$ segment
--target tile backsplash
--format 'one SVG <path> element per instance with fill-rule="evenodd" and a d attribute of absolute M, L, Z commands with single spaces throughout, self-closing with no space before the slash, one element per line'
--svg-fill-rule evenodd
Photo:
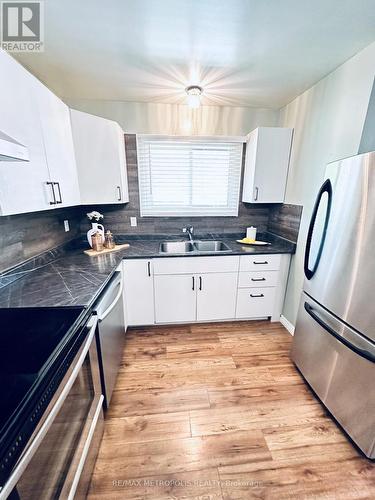
<path fill-rule="evenodd" d="M 95 208 L 104 213 L 104 225 L 110 229 L 116 234 L 180 234 L 183 226 L 192 225 L 197 233 L 220 233 L 224 234 L 245 232 L 247 226 L 256 226 L 260 232 L 266 232 L 268 224 L 271 205 L 267 204 L 246 204 L 239 201 L 239 212 L 238 217 L 140 217 L 140 210 L 138 182 L 136 138 L 135 134 L 126 134 L 125 138 L 130 202 L 125 205 L 99 206 Z M 87 231 L 89 227 L 88 219 L 82 219 L 81 232 Z M 130 227 L 130 217 L 137 217 L 138 225 L 134 227 Z M 241 180 L 241 193 L 242 191 L 242 178 Z"/>
<path fill-rule="evenodd" d="M 180 235 L 183 226 L 193 225 L 197 234 L 213 233 L 217 234 L 245 233 L 246 227 L 253 225 L 261 232 L 269 231 L 275 234 L 296 242 L 298 233 L 302 207 L 294 205 L 252 204 L 239 203 L 239 217 L 140 217 L 137 163 L 136 136 L 129 134 L 125 136 L 130 202 L 124 205 L 100 205 L 68 208 L 10 216 L 0 217 L 0 273 L 46 251 L 63 244 L 87 232 L 90 226 L 85 213 L 96 208 L 104 214 L 104 226 L 118 235 Z M 63 223 L 64 219 L 69 219 L 70 231 L 64 232 Z M 133 216 L 137 217 L 138 227 L 130 227 L 130 220 Z"/>
<path fill-rule="evenodd" d="M 0 217 L 0 272 L 17 265 L 39 254 L 51 249 L 79 236 L 82 211 L 82 207 L 72 207 L 32 213 Z M 70 231 L 65 233 L 63 222 L 65 219 L 69 220 Z"/>

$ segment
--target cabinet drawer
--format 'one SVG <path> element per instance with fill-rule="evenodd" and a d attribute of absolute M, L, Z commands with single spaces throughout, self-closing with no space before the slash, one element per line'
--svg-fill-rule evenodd
<path fill-rule="evenodd" d="M 268 254 L 264 255 L 240 256 L 240 271 L 260 271 L 273 270 L 277 271 L 280 267 L 281 255 L 279 254 Z"/>
<path fill-rule="evenodd" d="M 265 287 L 273 287 L 277 286 L 278 278 L 278 271 L 259 271 L 257 272 L 239 272 L 239 287 L 241 288 L 250 287 L 254 288 Z"/>
<path fill-rule="evenodd" d="M 217 272 L 237 272 L 239 265 L 239 256 L 214 256 L 212 257 L 209 256 L 205 257 L 184 257 L 162 258 L 157 258 L 153 260 L 154 275 L 169 274 L 195 274 Z"/>
<path fill-rule="evenodd" d="M 271 316 L 273 312 L 276 288 L 272 287 L 267 288 L 242 288 L 238 290 L 237 301 L 236 318 L 255 318 Z"/>

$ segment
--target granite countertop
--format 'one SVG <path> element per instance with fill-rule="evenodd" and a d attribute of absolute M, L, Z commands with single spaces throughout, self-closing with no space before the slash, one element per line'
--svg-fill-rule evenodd
<path fill-rule="evenodd" d="M 49 262 L 43 263 L 43 259 L 35 260 L 35 266 L 29 264 L 27 270 L 21 269 L 19 265 L 13 272 L 0 276 L 0 280 L 7 280 L 7 284 L 0 289 L 0 308 L 39 307 L 91 307 L 123 259 L 173 257 L 181 257 L 181 255 L 159 255 L 159 242 L 166 240 L 178 240 L 184 238 L 163 236 L 158 238 L 142 237 L 135 238 L 123 237 L 117 237 L 117 243 L 130 242 L 130 248 L 116 252 L 92 257 L 83 254 L 83 242 L 76 248 L 72 248 L 54 256 Z M 197 256 L 262 254 L 281 253 L 295 253 L 295 247 L 294 243 L 271 234 L 258 236 L 272 244 L 268 246 L 245 246 L 235 242 L 236 236 L 230 238 L 213 235 L 208 239 L 219 239 L 225 242 L 232 251 L 224 254 L 210 253 L 183 255 L 192 258 Z"/>

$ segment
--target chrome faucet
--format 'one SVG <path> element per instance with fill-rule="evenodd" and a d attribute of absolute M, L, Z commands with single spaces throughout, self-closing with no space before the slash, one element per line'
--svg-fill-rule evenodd
<path fill-rule="evenodd" d="M 193 243 L 193 234 L 194 230 L 193 226 L 189 226 L 191 227 L 183 227 L 182 229 L 183 233 L 188 233 L 189 238 L 192 243 Z"/>

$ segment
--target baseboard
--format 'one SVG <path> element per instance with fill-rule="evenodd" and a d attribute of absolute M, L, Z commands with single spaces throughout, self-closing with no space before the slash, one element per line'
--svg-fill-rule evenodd
<path fill-rule="evenodd" d="M 289 320 L 282 315 L 280 317 L 280 321 L 282 325 L 286 328 L 291 335 L 294 335 L 295 327 Z"/>

